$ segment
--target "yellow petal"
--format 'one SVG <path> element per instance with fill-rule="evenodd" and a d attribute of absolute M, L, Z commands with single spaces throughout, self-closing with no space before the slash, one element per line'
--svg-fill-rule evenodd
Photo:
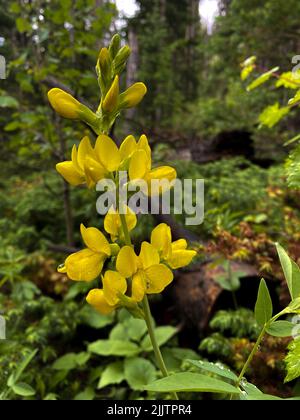
<path fill-rule="evenodd" d="M 172 242 L 172 251 L 180 250 L 184 250 L 187 249 L 188 243 L 187 245 L 187 241 L 184 239 L 180 239 L 174 242 Z"/>
<path fill-rule="evenodd" d="M 104 219 L 104 227 L 105 231 L 114 237 L 118 237 L 119 233 L 120 225 L 120 219 L 119 215 L 115 210 L 113 207 L 111 207 Z"/>
<path fill-rule="evenodd" d="M 129 177 L 131 181 L 134 180 L 144 179 L 146 175 L 149 170 L 149 159 L 147 156 L 146 152 L 143 150 L 137 150 L 133 155 L 130 162 L 129 169 Z"/>
<path fill-rule="evenodd" d="M 145 296 L 146 288 L 145 279 L 144 281 L 145 276 L 143 272 L 139 272 L 133 276 L 132 283 L 132 299 L 136 302 L 141 302 Z"/>
<path fill-rule="evenodd" d="M 109 243 L 105 237 L 102 232 L 101 232 L 96 228 L 92 227 L 90 228 L 86 228 L 82 223 L 80 227 L 82 237 L 85 244 L 89 249 L 96 253 L 102 253 L 106 255 L 106 256 L 110 256 L 111 252 Z"/>
<path fill-rule="evenodd" d="M 126 206 L 126 212 L 125 216 L 127 227 L 130 233 L 136 226 L 137 224 L 137 219 L 136 215 L 130 208 Z"/>
<path fill-rule="evenodd" d="M 160 179 L 165 179 L 169 181 L 173 181 L 176 179 L 177 175 L 176 171 L 174 168 L 167 166 L 162 166 L 152 170 L 149 174 L 149 178 L 150 180 L 155 179 L 162 180 Z"/>
<path fill-rule="evenodd" d="M 74 143 L 72 150 L 71 156 L 72 162 L 74 165 L 74 166 L 78 173 L 84 175 L 84 174 L 78 163 L 78 153 L 76 145 Z"/>
<path fill-rule="evenodd" d="M 124 246 L 120 251 L 118 255 L 116 263 L 116 267 L 119 273 L 125 277 L 128 278 L 130 277 L 137 272 L 138 259 L 133 249 L 129 246 Z"/>
<path fill-rule="evenodd" d="M 149 195 L 155 195 L 162 194 L 170 190 L 173 186 L 177 176 L 176 169 L 166 166 L 162 166 L 154 169 L 147 174 L 146 179 L 148 183 L 148 187 Z"/>
<path fill-rule="evenodd" d="M 143 242 L 141 247 L 141 251 L 139 257 L 140 260 L 143 268 L 145 269 L 153 265 L 155 265 L 159 264 L 160 260 L 159 254 L 157 250 L 152 245 L 147 242 Z"/>
<path fill-rule="evenodd" d="M 120 107 L 124 108 L 128 108 L 135 107 L 143 98 L 147 92 L 147 88 L 146 87 L 143 83 L 139 82 L 133 85 L 120 95 Z"/>
<path fill-rule="evenodd" d="M 146 277 L 146 286 L 147 294 L 154 294 L 161 293 L 173 280 L 173 273 L 169 268 L 162 264 L 158 264 L 150 267 L 145 271 Z"/>
<path fill-rule="evenodd" d="M 59 163 L 56 165 L 56 169 L 59 174 L 69 183 L 74 186 L 76 186 L 81 185 L 85 183 L 85 176 L 78 172 L 75 166 L 72 161 L 64 161 L 66 162 Z"/>
<path fill-rule="evenodd" d="M 106 174 L 107 174 L 107 170 L 101 165 L 101 163 L 90 157 L 87 157 L 85 161 L 84 167 L 84 171 L 86 178 L 88 186 L 92 186 L 98 183 L 100 180 L 104 179 Z"/>
<path fill-rule="evenodd" d="M 171 232 L 171 228 L 166 224 L 163 223 L 159 225 L 152 231 L 151 238 L 151 243 L 159 252 L 162 258 L 163 259 L 167 259 L 171 254 L 171 249 L 172 251 L 171 245 L 172 237 Z"/>
<path fill-rule="evenodd" d="M 104 315 L 107 315 L 111 313 L 115 310 L 115 307 L 108 304 L 104 296 L 103 290 L 99 289 L 94 289 L 89 292 L 89 293 L 86 299 L 86 301 L 100 313 Z"/>
<path fill-rule="evenodd" d="M 102 270 L 105 258 L 105 254 L 101 254 L 93 252 L 89 249 L 85 249 L 83 250 L 71 255 L 66 259 L 65 264 L 66 269 L 68 277 L 72 280 L 77 281 L 91 281 L 97 278 L 100 274 Z"/>
<path fill-rule="evenodd" d="M 55 111 L 63 117 L 69 119 L 79 119 L 79 112 L 81 105 L 73 96 L 62 90 L 57 88 L 53 88 L 48 93 L 48 98 L 51 105 Z"/>
<path fill-rule="evenodd" d="M 120 157 L 120 153 L 117 146 L 113 140 L 109 137 L 105 135 L 100 135 L 96 141 L 95 150 L 98 157 L 100 161 L 104 168 L 106 168 L 108 172 L 113 172 L 119 169 L 121 159 Z"/>
<path fill-rule="evenodd" d="M 127 284 L 126 280 L 122 275 L 117 272 L 113 271 L 107 271 L 104 276 L 102 280 L 103 284 L 103 289 L 105 298 L 109 305 L 113 306 L 118 304 L 120 300 L 119 294 L 124 295 L 127 289 Z"/>
<path fill-rule="evenodd" d="M 90 140 L 86 135 L 81 141 L 78 148 L 77 159 L 78 166 L 79 166 L 82 171 L 84 170 L 85 162 L 88 157 L 93 157 L 94 155 L 94 151 L 91 145 Z"/>
<path fill-rule="evenodd" d="M 130 135 L 129 136 L 125 138 L 120 147 L 120 152 L 121 160 L 123 161 L 130 158 L 137 148 L 137 144 L 135 139 L 134 136 Z"/>
<path fill-rule="evenodd" d="M 151 157 L 152 154 L 151 149 L 149 144 L 148 139 L 146 135 L 142 135 L 139 140 L 137 146 L 137 148 L 145 151 L 151 163 Z M 149 170 L 151 169 L 151 165 L 150 163 L 150 167 Z"/>
<path fill-rule="evenodd" d="M 184 267 L 190 264 L 192 260 L 195 256 L 197 254 L 196 251 L 190 250 L 175 250 L 177 251 L 173 251 L 171 256 L 168 260 L 168 263 L 172 269 L 176 269 Z"/>
<path fill-rule="evenodd" d="M 106 95 L 102 105 L 102 110 L 103 108 L 104 112 L 111 113 L 115 111 L 117 109 L 119 97 L 119 79 L 118 75 L 117 75 L 114 80 L 111 86 L 111 87 Z"/>

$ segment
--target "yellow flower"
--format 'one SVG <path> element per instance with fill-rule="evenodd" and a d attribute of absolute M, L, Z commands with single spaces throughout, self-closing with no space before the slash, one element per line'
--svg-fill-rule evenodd
<path fill-rule="evenodd" d="M 184 267 L 190 264 L 192 260 L 195 256 L 197 254 L 196 251 L 187 249 L 187 242 L 184 238 L 174 242 L 172 242 L 171 228 L 167 225 L 163 223 L 155 228 L 152 232 L 151 237 L 151 244 L 159 253 L 161 261 L 169 265 L 172 269 L 176 269 Z"/>
<path fill-rule="evenodd" d="M 124 93 L 121 94 L 119 100 L 120 104 L 120 108 L 130 108 L 134 107 L 140 103 L 147 92 L 147 89 L 144 83 L 140 82 L 138 82 L 133 85 L 127 89 Z"/>
<path fill-rule="evenodd" d="M 87 302 L 99 312 L 104 315 L 105 315 L 109 314 L 115 310 L 115 307 L 108 304 L 104 296 L 104 293 L 102 289 L 94 289 L 89 292 L 89 293 L 86 299 Z"/>
<path fill-rule="evenodd" d="M 79 114 L 81 103 L 74 98 L 73 96 L 62 90 L 57 88 L 53 88 L 48 93 L 48 98 L 51 105 L 55 111 L 63 117 L 69 119 L 80 119 Z"/>
<path fill-rule="evenodd" d="M 86 299 L 88 303 L 92 306 L 99 312 L 103 314 L 108 314 L 114 311 L 121 303 L 122 296 L 124 296 L 127 290 L 127 283 L 126 279 L 117 272 L 108 270 L 105 274 L 102 279 L 103 289 L 94 289 L 90 291 Z"/>
<path fill-rule="evenodd" d="M 160 264 L 160 259 L 158 251 L 150 244 L 146 242 L 143 242 L 139 256 L 136 255 L 132 247 L 126 246 L 121 249 L 118 255 L 116 265 L 117 271 L 125 278 L 132 278 L 132 283 L 131 287 L 132 291 L 131 296 L 135 302 L 141 302 L 145 294 L 157 294 L 162 292 L 173 280 L 173 273 L 168 267 L 163 264 Z"/>
<path fill-rule="evenodd" d="M 99 132 L 99 119 L 95 113 L 91 111 L 88 107 L 84 105 L 77 100 L 71 95 L 64 91 L 58 88 L 53 88 L 48 93 L 48 98 L 51 105 L 56 112 L 64 118 L 74 120 L 81 120 L 85 123 L 92 127 L 95 132 Z"/>
<path fill-rule="evenodd" d="M 152 169 L 152 164 L 151 149 L 148 142 L 147 138 L 144 134 L 137 145 L 136 151 L 132 154 L 129 166 L 129 177 L 130 181 L 144 180 L 147 184 L 147 191 L 146 191 L 149 195 L 154 194 L 158 194 L 162 193 L 166 191 L 171 187 L 177 176 L 176 170 L 174 168 L 167 166 L 163 166 L 156 168 Z M 151 182 L 154 181 L 162 182 L 164 179 L 168 183 L 157 185 L 157 188 L 153 190 Z"/>
<path fill-rule="evenodd" d="M 75 186 L 83 184 L 86 182 L 85 169 L 86 162 L 88 157 L 93 158 L 94 156 L 94 152 L 88 137 L 84 137 L 81 141 L 77 150 L 76 144 L 73 146 L 72 153 L 71 161 L 67 161 L 59 163 L 56 166 L 57 171 L 61 174 L 66 181 Z"/>
<path fill-rule="evenodd" d="M 121 220 L 120 215 L 112 206 L 111 208 L 105 217 L 104 222 L 104 227 L 105 231 L 111 235 L 111 239 L 113 242 L 117 240 L 117 238 L 124 239 L 124 237 Z M 126 206 L 124 214 L 126 220 L 127 226 L 129 232 L 133 230 L 137 223 L 137 218 L 134 212 L 130 208 Z"/>
<path fill-rule="evenodd" d="M 106 259 L 111 256 L 111 251 L 110 244 L 102 233 L 97 228 L 86 228 L 82 223 L 81 228 L 81 234 L 84 242 L 87 248 L 73 254 L 67 258 L 64 265 L 58 269 L 59 272 L 66 273 L 71 280 L 78 281 L 84 281 L 88 282 L 97 278 L 101 272 Z"/>

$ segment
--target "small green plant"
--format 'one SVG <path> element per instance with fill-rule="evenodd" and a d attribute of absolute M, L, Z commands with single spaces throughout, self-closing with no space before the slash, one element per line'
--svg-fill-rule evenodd
<path fill-rule="evenodd" d="M 6 388 L 1 392 L 0 396 L 0 400 L 5 400 L 10 399 L 11 394 L 18 396 L 25 397 L 33 397 L 36 392 L 30 385 L 20 380 L 25 370 L 37 353 L 37 350 L 34 350 L 27 355 L 21 362 L 18 367 L 9 377 L 7 381 Z"/>

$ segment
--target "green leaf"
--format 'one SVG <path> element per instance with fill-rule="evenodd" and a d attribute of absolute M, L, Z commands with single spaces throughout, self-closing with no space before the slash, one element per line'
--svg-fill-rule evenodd
<path fill-rule="evenodd" d="M 125 378 L 130 386 L 134 390 L 144 390 L 145 386 L 153 382 L 156 378 L 156 370 L 153 364 L 149 361 L 142 358 L 133 358 L 125 360 Z"/>
<path fill-rule="evenodd" d="M 124 365 L 123 361 L 118 361 L 108 365 L 105 369 L 102 374 L 98 385 L 98 389 L 100 389 L 104 388 L 109 385 L 116 384 L 120 384 L 124 379 L 125 381 Z"/>
<path fill-rule="evenodd" d="M 145 387 L 145 390 L 149 391 L 165 393 L 174 392 L 207 392 L 218 393 L 235 394 L 239 394 L 240 392 L 237 388 L 221 380 L 213 378 L 200 374 L 186 372 L 184 373 L 178 373 L 170 376 L 166 378 L 161 379 Z"/>
<path fill-rule="evenodd" d="M 38 349 L 35 349 L 35 350 L 28 354 L 28 356 L 26 356 L 20 364 L 15 373 L 14 373 L 8 378 L 7 385 L 10 387 L 12 387 L 19 379 L 22 374 L 33 358 L 34 358 L 38 351 Z"/>
<path fill-rule="evenodd" d="M 238 378 L 235 373 L 231 372 L 229 369 L 225 368 L 222 364 L 218 363 L 219 364 L 200 360 L 187 360 L 187 362 L 188 362 L 194 366 L 195 366 L 201 370 L 215 374 L 224 378 L 225 378 L 229 379 L 233 381 L 237 381 L 239 379 Z"/>
<path fill-rule="evenodd" d="M 74 397 L 74 400 L 84 400 L 88 401 L 89 400 L 93 400 L 95 397 L 95 393 L 93 389 L 89 387 L 82 392 L 81 392 Z"/>
<path fill-rule="evenodd" d="M 300 77 L 299 70 L 295 72 L 294 71 L 290 71 L 288 72 L 282 73 L 276 83 L 276 87 L 278 88 L 282 86 L 286 88 L 287 89 L 299 89 L 299 75 Z"/>
<path fill-rule="evenodd" d="M 67 371 L 75 369 L 82 366 L 86 364 L 90 357 L 89 353 L 88 353 L 83 352 L 78 354 L 72 353 L 67 354 L 58 359 L 53 363 L 52 368 L 55 370 L 67 370 Z"/>
<path fill-rule="evenodd" d="M 114 318 L 113 315 L 102 315 L 95 310 L 89 305 L 85 305 L 80 312 L 81 322 L 84 324 L 96 329 L 100 329 L 112 324 L 114 322 Z"/>
<path fill-rule="evenodd" d="M 286 356 L 285 360 L 287 371 L 287 375 L 285 379 L 285 382 L 289 382 L 299 377 L 300 375 L 300 337 L 298 337 L 290 343 L 288 347 L 289 351 L 287 356 Z"/>
<path fill-rule="evenodd" d="M 124 321 L 124 326 L 127 332 L 130 339 L 134 341 L 138 341 L 144 336 L 147 331 L 147 326 L 144 320 L 138 319 L 136 319 L 131 317 Z"/>
<path fill-rule="evenodd" d="M 20 33 L 23 33 L 31 30 L 32 29 L 31 25 L 28 21 L 21 17 L 19 17 L 16 19 L 16 23 L 17 29 Z"/>
<path fill-rule="evenodd" d="M 277 400 L 283 400 L 282 398 L 275 396 L 267 394 L 263 394 L 263 393 L 261 394 L 249 394 L 246 399 L 250 401 L 254 401 Z"/>
<path fill-rule="evenodd" d="M 98 355 L 105 356 L 132 356 L 136 355 L 141 351 L 139 347 L 135 344 L 131 342 L 127 341 L 115 340 L 99 340 L 91 344 L 87 347 L 89 351 Z"/>
<path fill-rule="evenodd" d="M 264 326 L 272 317 L 273 311 L 273 307 L 271 298 L 269 292 L 268 288 L 264 279 L 262 279 L 260 283 L 257 300 L 255 307 L 255 318 L 257 322 L 260 326 Z"/>
<path fill-rule="evenodd" d="M 272 336 L 281 338 L 288 337 L 292 336 L 292 332 L 296 325 L 291 322 L 287 321 L 277 321 L 272 323 L 270 327 L 267 329 L 267 333 Z"/>
<path fill-rule="evenodd" d="M 14 384 L 11 389 L 12 389 L 15 394 L 21 396 L 25 397 L 29 397 L 35 395 L 36 391 L 29 385 L 25 383 L 21 382 Z"/>
<path fill-rule="evenodd" d="M 285 116 L 291 111 L 290 107 L 280 107 L 278 102 L 273 105 L 269 106 L 260 114 L 259 118 L 259 122 L 260 122 L 262 126 L 266 126 L 270 128 L 272 128 Z"/>
<path fill-rule="evenodd" d="M 289 100 L 288 104 L 291 106 L 292 106 L 299 103 L 300 101 L 300 90 L 298 90 L 294 96 L 294 97 Z"/>
<path fill-rule="evenodd" d="M 58 397 L 57 395 L 53 393 L 50 393 L 46 395 L 44 399 L 43 397 L 43 400 L 48 401 L 55 401 L 59 398 Z"/>
<path fill-rule="evenodd" d="M 240 272 L 232 272 L 230 278 L 228 274 L 216 276 L 215 280 L 224 290 L 229 291 L 237 291 L 240 287 L 240 277 L 242 277 L 242 273 Z"/>
<path fill-rule="evenodd" d="M 286 252 L 281 246 L 281 245 L 277 243 L 276 246 L 279 257 L 281 264 L 285 277 L 290 293 L 292 299 L 296 299 L 296 298 L 300 297 L 300 270 L 297 264 L 290 258 Z"/>
<path fill-rule="evenodd" d="M 155 336 L 158 343 L 160 347 L 167 343 L 178 331 L 175 327 L 169 326 L 165 326 L 161 327 L 155 328 Z M 148 352 L 153 350 L 153 348 L 151 342 L 150 337 L 147 335 L 142 342 L 142 346 L 143 350 Z"/>
<path fill-rule="evenodd" d="M 299 313 L 300 309 L 300 297 L 297 298 L 293 300 L 292 301 L 286 309 L 287 313 Z"/>
<path fill-rule="evenodd" d="M 247 92 L 251 91 L 256 88 L 260 86 L 269 80 L 273 74 L 277 72 L 279 69 L 279 67 L 276 67 L 263 74 L 256 79 L 247 87 Z"/>
<path fill-rule="evenodd" d="M 0 107 L 3 108 L 18 108 L 19 106 L 19 102 L 14 98 L 10 96 L 0 96 Z"/>

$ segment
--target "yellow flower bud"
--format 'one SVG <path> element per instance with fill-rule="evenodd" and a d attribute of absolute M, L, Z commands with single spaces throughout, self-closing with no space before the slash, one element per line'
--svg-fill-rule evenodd
<path fill-rule="evenodd" d="M 119 34 L 115 34 L 112 39 L 109 48 L 109 50 L 111 58 L 114 59 L 118 53 L 118 52 L 120 48 L 121 39 Z"/>
<path fill-rule="evenodd" d="M 116 76 L 111 87 L 106 95 L 102 105 L 102 108 L 104 112 L 111 113 L 115 111 L 118 105 L 119 97 L 119 78 L 120 77 Z"/>
<path fill-rule="evenodd" d="M 114 61 L 114 70 L 115 74 L 120 74 L 124 69 L 127 61 L 131 53 L 131 51 L 130 47 L 126 45 L 127 46 L 122 47 L 117 54 Z"/>
<path fill-rule="evenodd" d="M 51 105 L 55 111 L 63 117 L 69 119 L 79 119 L 79 111 L 81 106 L 80 102 L 76 100 L 73 96 L 62 90 L 57 88 L 53 88 L 48 93 L 48 98 Z"/>
<path fill-rule="evenodd" d="M 130 108 L 134 107 L 139 104 L 147 92 L 147 89 L 144 83 L 138 82 L 133 85 L 120 95 L 119 101 L 120 103 L 120 108 Z"/>
<path fill-rule="evenodd" d="M 100 74 L 105 85 L 109 82 L 111 81 L 111 60 L 109 52 L 107 48 L 102 48 L 99 54 L 98 65 L 100 72 Z"/>

